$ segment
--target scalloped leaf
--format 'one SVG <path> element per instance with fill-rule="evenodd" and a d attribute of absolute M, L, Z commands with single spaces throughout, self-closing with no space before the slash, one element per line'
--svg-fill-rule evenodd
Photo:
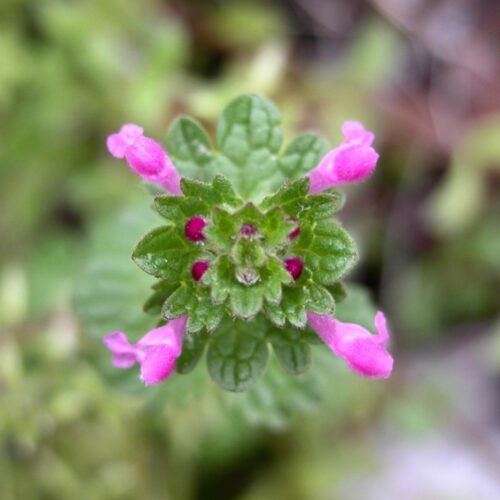
<path fill-rule="evenodd" d="M 218 175 L 209 183 L 183 178 L 181 181 L 181 189 L 184 195 L 182 196 L 172 196 L 168 195 L 156 196 L 154 200 L 156 211 L 168 220 L 173 224 L 179 226 L 183 226 L 188 218 L 196 215 L 205 216 L 209 216 L 214 207 L 225 207 L 236 208 L 240 207 L 243 203 L 241 199 L 235 192 L 230 182 L 222 176 Z"/>
<path fill-rule="evenodd" d="M 284 151 L 279 161 L 279 168 L 287 179 L 294 180 L 308 173 L 317 166 L 329 149 L 326 139 L 314 132 L 305 132 L 296 136 Z"/>
<path fill-rule="evenodd" d="M 133 252 L 132 258 L 137 265 L 145 272 L 169 282 L 174 283 L 179 281 L 190 272 L 190 265 L 201 253 L 200 248 L 188 241 L 180 231 L 176 227 L 168 226 L 161 226 L 146 234 L 139 242 Z"/>
<path fill-rule="evenodd" d="M 252 284 L 245 284 L 241 282 L 245 279 L 245 271 L 235 267 L 229 256 L 223 255 L 216 260 L 202 278 L 203 283 L 210 286 L 212 302 L 221 304 L 227 300 L 233 314 L 237 317 L 245 319 L 250 319 L 260 311 L 265 301 L 275 303 L 280 301 L 282 293 L 282 285 L 291 283 L 291 278 L 288 272 L 284 269 L 281 261 L 274 257 L 269 258 L 263 267 L 259 268 L 256 281 Z M 253 282 L 253 273 L 248 281 Z"/>
<path fill-rule="evenodd" d="M 311 225 L 303 225 L 299 236 L 295 241 L 292 252 L 304 259 L 304 264 L 321 285 L 332 285 L 342 277 L 354 264 L 358 257 L 354 241 L 348 233 L 337 223 L 332 220 L 325 219 Z"/>
<path fill-rule="evenodd" d="M 210 340 L 207 352 L 207 368 L 212 379 L 225 390 L 236 392 L 241 392 L 254 385 L 264 372 L 269 356 L 269 350 L 265 335 L 265 327 L 257 322 L 252 323 L 241 321 L 225 321 Z"/>
<path fill-rule="evenodd" d="M 143 306 L 143 311 L 150 315 L 160 315 L 164 303 L 169 296 L 177 289 L 177 285 L 167 282 L 169 281 L 160 280 L 159 282 L 155 283 L 152 287 L 154 291 L 146 301 Z"/>
<path fill-rule="evenodd" d="M 182 353 L 176 361 L 176 371 L 180 374 L 188 374 L 194 369 L 203 355 L 208 338 L 209 338 L 206 332 L 200 332 L 192 335 L 187 334 L 183 336 Z"/>
<path fill-rule="evenodd" d="M 305 270 L 299 280 L 292 286 L 284 286 L 282 289 L 282 296 L 279 302 L 272 304 L 264 304 L 264 310 L 265 314 L 270 321 L 279 328 L 283 327 L 287 321 L 296 328 L 304 328 L 307 323 L 306 311 L 310 311 L 320 314 L 333 314 L 335 309 L 335 300 L 327 288 L 314 282 L 311 273 Z"/>
<path fill-rule="evenodd" d="M 312 195 L 308 194 L 310 183 L 308 178 L 306 177 L 290 182 L 285 182 L 276 193 L 264 199 L 261 204 L 261 208 L 266 210 L 275 207 L 279 207 L 290 217 L 299 221 L 308 220 L 306 221 L 318 220 L 330 217 L 340 209 L 343 202 L 343 196 L 340 192 L 330 191 Z"/>
<path fill-rule="evenodd" d="M 240 195 L 248 199 L 265 191 L 276 182 L 277 177 L 283 179 L 277 167 L 277 155 L 280 149 L 282 141 L 282 133 L 280 125 L 280 115 L 273 103 L 257 95 L 242 95 L 231 102 L 224 110 L 218 121 L 216 131 L 216 140 L 219 153 L 216 157 L 215 162 L 216 171 L 225 175 L 235 184 Z"/>
<path fill-rule="evenodd" d="M 312 354 L 310 346 L 304 338 L 304 332 L 292 328 L 284 329 L 270 328 L 269 337 L 273 346 L 273 350 L 281 366 L 286 370 L 292 374 L 297 375 L 304 373 L 309 369 L 312 363 Z"/>
<path fill-rule="evenodd" d="M 180 285 L 168 298 L 163 305 L 161 313 L 164 319 L 168 320 L 188 315 L 188 320 L 186 324 L 186 331 L 189 333 L 195 333 L 205 328 L 210 332 L 215 330 L 224 316 L 225 309 L 223 304 L 214 304 L 210 296 L 210 290 L 193 281 L 189 281 Z"/>
<path fill-rule="evenodd" d="M 186 116 L 179 116 L 172 124 L 167 132 L 166 141 L 166 148 L 168 153 L 181 175 L 186 177 L 208 181 L 213 175 L 213 158 L 214 156 L 208 135 L 201 124 L 193 118 Z"/>

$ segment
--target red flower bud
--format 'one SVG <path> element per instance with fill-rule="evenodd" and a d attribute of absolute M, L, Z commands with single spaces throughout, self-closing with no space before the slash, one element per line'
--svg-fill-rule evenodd
<path fill-rule="evenodd" d="M 186 238 L 190 240 L 195 242 L 204 240 L 205 238 L 203 231 L 207 224 L 206 220 L 200 216 L 195 216 L 190 218 L 187 222 L 185 226 L 185 232 Z"/>
<path fill-rule="evenodd" d="M 191 271 L 192 275 L 192 276 L 195 281 L 200 281 L 200 280 L 208 269 L 209 267 L 209 263 L 205 261 L 198 261 L 193 264 Z"/>
<path fill-rule="evenodd" d="M 285 260 L 284 263 L 285 268 L 296 282 L 299 279 L 303 271 L 303 260 L 297 257 L 293 257 Z"/>

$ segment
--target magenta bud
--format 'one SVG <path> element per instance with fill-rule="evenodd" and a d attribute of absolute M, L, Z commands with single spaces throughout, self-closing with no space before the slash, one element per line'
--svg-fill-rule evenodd
<path fill-rule="evenodd" d="M 192 276 L 195 281 L 200 281 L 200 280 L 208 269 L 209 267 L 209 263 L 205 261 L 198 261 L 193 264 L 191 271 L 192 275 Z"/>
<path fill-rule="evenodd" d="M 285 260 L 284 263 L 285 268 L 296 282 L 299 279 L 303 271 L 303 260 L 297 257 L 293 257 Z"/>
<path fill-rule="evenodd" d="M 300 234 L 300 228 L 298 225 L 293 231 L 289 233 L 288 238 L 292 240 L 293 239 L 297 238 Z"/>
<path fill-rule="evenodd" d="M 190 218 L 187 222 L 185 226 L 185 232 L 186 238 L 190 240 L 195 242 L 204 240 L 205 238 L 203 231 L 207 224 L 206 220 L 200 216 L 195 216 Z"/>
<path fill-rule="evenodd" d="M 245 237 L 253 236 L 257 234 L 257 227 L 253 224 L 249 223 L 245 223 L 241 228 L 240 232 L 242 236 L 247 236 Z"/>

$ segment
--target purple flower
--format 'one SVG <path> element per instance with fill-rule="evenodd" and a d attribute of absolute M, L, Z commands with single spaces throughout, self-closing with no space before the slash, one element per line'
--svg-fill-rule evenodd
<path fill-rule="evenodd" d="M 376 378 L 389 378 L 393 367 L 393 358 L 387 351 L 385 347 L 389 339 L 389 335 L 384 314 L 379 311 L 375 317 L 375 326 L 378 334 L 374 335 L 359 325 L 351 323 L 343 323 L 327 315 L 323 316 L 310 312 L 306 313 L 310 325 L 337 356 L 344 358 L 350 368 L 362 376 Z"/>
<path fill-rule="evenodd" d="M 129 368 L 138 363 L 140 364 L 140 375 L 145 385 L 157 384 L 169 377 L 175 367 L 175 363 L 182 350 L 182 339 L 187 318 L 184 316 L 177 319 L 172 320 L 164 326 L 151 330 L 135 344 L 130 344 L 125 334 L 118 331 L 104 336 L 103 343 L 112 353 L 112 364 L 118 368 Z"/>
<path fill-rule="evenodd" d="M 108 136 L 106 144 L 109 151 L 116 158 L 125 158 L 131 168 L 141 177 L 149 182 L 157 184 L 173 195 L 177 195 L 181 194 L 180 185 L 180 177 L 172 162 L 159 143 L 150 138 L 143 135 L 143 129 L 137 125 L 131 124 L 126 124 L 121 127 L 119 132 Z"/>
<path fill-rule="evenodd" d="M 310 193 L 312 194 L 329 188 L 348 183 L 358 182 L 366 179 L 374 170 L 379 156 L 375 150 L 371 147 L 375 137 L 373 133 L 366 130 L 361 123 L 353 121 L 347 121 L 342 126 L 342 132 L 344 136 L 343 142 L 336 148 L 327 153 L 316 168 L 310 172 L 309 176 L 310 182 Z"/>

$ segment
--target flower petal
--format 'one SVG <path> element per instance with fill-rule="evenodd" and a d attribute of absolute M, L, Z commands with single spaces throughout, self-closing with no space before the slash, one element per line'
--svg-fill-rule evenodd
<path fill-rule="evenodd" d="M 353 141 L 358 141 L 361 145 L 371 146 L 376 136 L 371 132 L 366 130 L 363 125 L 359 122 L 355 121 L 347 121 L 343 123 L 341 129 L 343 134 L 346 140 Z"/>
<path fill-rule="evenodd" d="M 145 357 L 141 365 L 140 375 L 145 385 L 150 385 L 159 383 L 166 379 L 171 374 L 175 367 L 175 362 L 179 352 L 176 352 L 171 346 L 165 345 L 157 345 L 148 349 Z"/>
<path fill-rule="evenodd" d="M 150 138 L 143 135 L 143 129 L 135 124 L 125 124 L 117 134 L 110 135 L 107 139 L 107 145 L 108 149 L 112 155 L 118 158 L 126 158 L 127 162 L 132 170 L 149 182 L 158 184 L 172 194 L 176 195 L 181 194 L 180 185 L 180 177 L 172 162 L 160 144 Z"/>
<path fill-rule="evenodd" d="M 310 182 L 310 193 L 312 194 L 329 188 L 348 183 L 358 182 L 366 179 L 374 170 L 379 157 L 378 153 L 371 147 L 374 138 L 374 134 L 364 129 L 362 124 L 358 122 L 345 122 L 342 127 L 345 139 L 338 147 L 333 149 L 326 154 L 320 162 L 318 166 L 310 172 L 309 176 Z"/>
<path fill-rule="evenodd" d="M 338 350 L 338 355 L 344 358 L 350 368 L 359 374 L 366 377 L 383 378 L 388 378 L 392 372 L 393 364 L 393 358 L 384 348 L 384 347 L 375 341 L 364 338 L 355 338 L 351 342 L 343 344 L 343 348 Z"/>
<path fill-rule="evenodd" d="M 309 324 L 329 347 L 334 350 L 335 337 L 334 336 L 336 320 L 332 316 L 328 315 L 321 315 L 308 311 L 307 316 Z"/>
<path fill-rule="evenodd" d="M 167 346 L 172 349 L 175 354 L 179 355 L 182 349 L 182 337 L 187 319 L 186 315 L 182 317 L 169 321 L 166 325 L 153 329 L 140 339 L 136 346 L 143 348 L 147 348 L 162 345 Z"/>
<path fill-rule="evenodd" d="M 112 362 L 113 365 L 118 368 L 129 368 L 140 360 L 140 350 L 134 345 L 130 344 L 126 336 L 123 332 L 114 332 L 103 337 L 103 344 L 113 353 Z"/>
<path fill-rule="evenodd" d="M 375 321 L 378 335 L 373 335 L 367 330 L 358 324 L 341 322 L 330 316 L 323 316 L 308 312 L 307 315 L 310 326 L 314 329 L 335 354 L 345 359 L 349 367 L 359 374 L 368 377 L 386 378 L 390 376 L 393 366 L 393 357 L 384 349 L 389 337 L 385 317 L 381 311 L 376 314 Z"/>

